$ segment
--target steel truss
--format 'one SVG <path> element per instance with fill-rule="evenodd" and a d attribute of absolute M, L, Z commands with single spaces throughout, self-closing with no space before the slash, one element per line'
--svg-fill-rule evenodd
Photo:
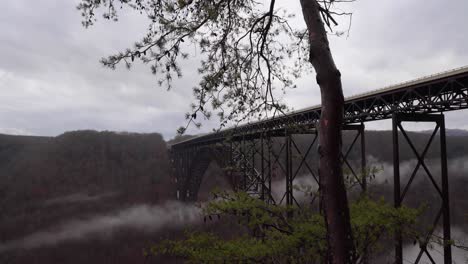
<path fill-rule="evenodd" d="M 377 120 L 390 119 L 394 113 L 432 113 L 450 111 L 468 108 L 468 68 L 437 75 L 422 80 L 410 82 L 385 89 L 380 90 L 346 99 L 344 109 L 344 124 L 351 124 Z M 222 131 L 201 136 L 173 145 L 174 148 L 188 147 L 192 145 L 204 145 L 222 141 L 230 135 L 254 133 L 284 129 L 293 126 L 297 127 L 310 126 L 315 126 L 319 119 L 321 114 L 321 106 L 317 106 L 290 113 L 290 114 L 240 126 Z"/>
<path fill-rule="evenodd" d="M 436 263 L 427 248 L 429 240 L 442 217 L 444 248 L 444 264 L 452 264 L 452 259 L 450 241 L 451 237 L 450 226 L 449 194 L 448 183 L 446 145 L 445 124 L 444 115 L 426 114 L 405 114 L 399 113 L 393 115 L 393 151 L 394 155 L 393 159 L 394 167 L 394 204 L 397 209 L 402 205 L 411 185 L 412 184 L 421 166 L 442 200 L 441 207 L 435 218 L 432 226 L 425 236 L 423 240 L 419 241 L 420 251 L 414 263 L 419 263 L 423 254 L 426 254 L 432 263 Z M 401 122 L 434 122 L 436 126 L 422 152 L 418 151 L 403 127 Z M 406 184 L 401 185 L 400 170 L 399 143 L 399 130 L 410 147 L 417 160 L 417 164 L 409 178 Z M 437 133 L 439 131 L 440 143 L 441 179 L 441 187 L 437 182 L 425 162 L 425 157 Z M 403 244 L 401 232 L 396 233 L 396 245 L 395 249 L 396 263 L 399 264 L 403 263 Z"/>
<path fill-rule="evenodd" d="M 320 187 L 320 182 L 318 170 L 318 157 L 313 157 L 318 147 L 318 134 L 316 129 L 312 127 L 307 127 L 303 129 L 284 129 L 267 132 L 238 135 L 231 137 L 223 142 L 217 143 L 210 146 L 194 146 L 171 154 L 178 189 L 177 198 L 183 200 L 196 200 L 199 186 L 204 172 L 211 161 L 215 160 L 222 167 L 234 190 L 240 190 L 273 204 L 295 205 L 299 207 L 300 202 L 295 195 L 296 181 L 300 175 L 309 175 L 316 190 L 300 190 L 310 192 L 313 197 L 311 204 L 316 200 Z M 366 164 L 365 149 L 364 124 L 358 125 L 344 125 L 343 131 L 356 131 L 350 144 L 343 147 L 341 158 L 343 166 L 349 170 L 349 175 L 355 179 L 362 191 L 366 190 L 365 168 Z M 358 146 L 361 153 L 361 160 L 359 169 L 349 159 L 350 153 Z M 283 187 L 274 189 L 274 185 Z"/>
<path fill-rule="evenodd" d="M 300 205 L 294 195 L 294 181 L 300 173 L 309 173 L 318 186 L 318 176 L 317 172 L 310 163 L 310 157 L 313 147 L 317 145 L 317 133 L 315 129 L 309 128 L 300 130 L 292 129 L 286 129 L 279 131 L 274 131 L 237 136 L 229 139 L 229 141 L 222 144 L 230 146 L 231 153 L 228 174 L 239 179 L 239 183 L 235 189 L 244 191 L 263 200 L 273 204 Z M 306 150 L 301 150 L 295 137 L 299 135 L 304 135 L 308 141 Z M 278 185 L 283 178 L 285 185 L 284 190 L 275 190 L 279 193 L 274 193 L 272 181 Z"/>

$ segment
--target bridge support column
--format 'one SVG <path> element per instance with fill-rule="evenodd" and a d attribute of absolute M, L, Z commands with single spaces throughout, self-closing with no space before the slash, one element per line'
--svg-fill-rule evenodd
<path fill-rule="evenodd" d="M 261 162 L 260 167 L 261 165 L 262 188 L 262 192 L 261 199 L 265 201 L 270 204 L 275 202 L 272 193 L 272 165 L 271 161 L 272 159 L 271 155 L 272 147 L 272 142 L 270 137 L 268 137 L 266 133 L 262 133 L 261 138 L 261 142 L 260 146 L 261 146 L 260 156 Z"/>
<path fill-rule="evenodd" d="M 292 165 L 292 161 L 291 140 L 291 136 L 286 130 L 285 135 L 285 142 L 286 150 L 285 154 L 286 172 L 286 179 L 285 177 L 286 185 L 285 195 L 286 197 L 286 205 L 289 206 L 293 205 L 294 198 L 293 189 L 293 184 Z"/>
<path fill-rule="evenodd" d="M 265 153 L 264 141 L 269 141 L 269 138 L 265 138 L 263 134 L 257 134 L 253 135 L 243 135 L 228 142 L 230 146 L 230 160 L 229 173 L 231 176 L 233 182 L 236 182 L 234 190 L 239 191 L 243 191 L 248 193 L 263 200 L 269 200 L 271 185 L 271 173 L 268 173 L 268 169 L 269 159 Z"/>
<path fill-rule="evenodd" d="M 343 125 L 343 131 L 354 131 L 356 132 L 351 142 L 348 146 L 344 146 L 341 154 L 342 162 L 343 166 L 349 169 L 350 174 L 359 185 L 361 194 L 365 194 L 367 190 L 367 179 L 368 175 L 367 171 L 365 136 L 365 126 L 362 122 L 361 124 Z M 353 168 L 352 164 L 348 161 L 349 155 L 355 147 L 359 146 L 360 154 L 360 168 L 358 169 Z M 368 255 L 368 251 L 365 250 L 362 263 L 365 264 L 369 263 Z M 359 156 L 355 158 L 359 159 Z"/>
<path fill-rule="evenodd" d="M 175 196 L 177 200 L 186 201 L 189 196 L 189 192 L 185 185 L 185 181 L 189 176 L 189 171 L 190 157 L 191 149 L 187 149 L 183 151 L 170 151 L 170 158 L 174 172 L 175 178 L 174 180 L 176 185 L 176 191 Z"/>
<path fill-rule="evenodd" d="M 429 239 L 433 234 L 442 216 L 442 222 L 444 245 L 444 264 L 452 264 L 452 259 L 450 241 L 451 238 L 450 225 L 449 194 L 448 179 L 445 128 L 444 115 L 428 114 L 406 114 L 398 113 L 393 115 L 392 121 L 393 123 L 393 152 L 394 174 L 394 206 L 397 208 L 401 207 L 405 197 L 420 167 L 423 168 L 436 190 L 442 201 L 440 210 L 439 210 L 431 228 L 425 235 L 422 241 L 419 241 L 420 251 L 414 263 L 419 263 L 424 253 L 434 264 L 435 262 L 428 250 Z M 418 151 L 403 127 L 401 122 L 430 122 L 435 123 L 435 128 L 422 152 Z M 406 185 L 401 186 L 399 143 L 399 131 L 407 143 L 417 159 L 417 165 L 410 176 Z M 441 180 L 441 184 L 438 184 L 425 162 L 425 157 L 430 146 L 437 133 L 439 131 L 440 144 Z M 395 234 L 395 263 L 399 264 L 403 264 L 403 244 L 401 231 Z M 401 187 L 404 187 L 402 191 Z"/>
<path fill-rule="evenodd" d="M 310 156 L 313 146 L 316 146 L 317 138 L 317 134 L 315 129 L 307 128 L 302 129 L 286 129 L 280 133 L 275 133 L 274 135 L 270 135 L 270 139 L 279 138 L 281 143 L 278 146 L 280 150 L 274 150 L 270 145 L 268 155 L 271 155 L 273 158 L 270 163 L 270 175 L 275 175 L 279 172 L 284 175 L 285 186 L 284 193 L 282 192 L 275 203 L 279 204 L 294 205 L 299 205 L 300 201 L 297 200 L 294 194 L 294 181 L 302 174 L 310 174 L 309 177 L 313 178 L 318 187 L 318 183 L 317 172 L 312 169 L 313 166 L 310 163 Z M 297 144 L 300 140 L 303 144 Z"/>
<path fill-rule="evenodd" d="M 343 127 L 343 131 L 356 131 L 352 141 L 347 147 L 343 146 L 343 150 L 341 154 L 342 162 L 343 166 L 349 169 L 350 176 L 352 176 L 356 181 L 358 183 L 362 193 L 365 193 L 367 189 L 367 177 L 366 158 L 365 135 L 365 126 L 361 123 L 362 124 L 344 125 Z M 361 158 L 360 159 L 360 169 L 355 169 L 349 161 L 349 157 L 351 153 L 356 146 L 359 146 L 360 152 L 360 158 L 358 155 L 357 159 Z"/>

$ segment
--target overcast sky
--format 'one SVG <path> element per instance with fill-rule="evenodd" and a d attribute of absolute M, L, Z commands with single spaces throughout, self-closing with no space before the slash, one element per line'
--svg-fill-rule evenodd
<path fill-rule="evenodd" d="M 103 68 L 99 63 L 99 59 L 130 46 L 144 34 L 147 25 L 145 18 L 134 14 L 123 16 L 117 24 L 101 20 L 94 26 L 88 29 L 82 28 L 80 14 L 75 7 L 79 0 L 16 0 L 2 2 L 2 14 L 0 18 L 0 133 L 54 136 L 70 130 L 87 129 L 144 132 L 161 132 L 167 140 L 174 136 L 177 127 L 185 124 L 184 114 L 189 108 L 192 93 L 191 89 L 198 80 L 194 63 L 186 64 L 183 78 L 175 82 L 174 89 L 168 92 L 156 85 L 156 79 L 145 66 L 136 66 L 130 72 L 121 67 L 114 71 Z M 468 41 L 466 12 L 468 8 L 468 0 L 441 1 L 437 0 L 358 0 L 346 9 L 354 13 L 350 37 L 331 37 L 331 46 L 336 62 L 342 73 L 345 96 L 349 96 L 468 64 Z M 295 109 L 319 104 L 319 91 L 312 72 L 309 77 L 297 81 L 298 88 L 289 92 L 285 101 Z M 466 112 L 447 113 L 447 127 L 468 129 L 468 119 L 463 118 Z M 368 129 L 390 129 L 389 122 L 376 122 L 367 124 Z M 299 1 L 283 0 L 278 2 L 292 10 L 299 11 Z M 208 131 L 217 123 L 212 120 L 200 132 Z"/>

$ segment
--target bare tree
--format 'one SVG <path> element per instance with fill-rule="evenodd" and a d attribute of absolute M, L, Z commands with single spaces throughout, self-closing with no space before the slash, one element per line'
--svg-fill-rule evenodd
<path fill-rule="evenodd" d="M 310 48 L 309 58 L 316 72 L 316 79 L 321 91 L 322 108 L 319 129 L 319 159 L 320 186 L 322 190 L 321 201 L 327 226 L 328 242 L 331 254 L 332 263 L 350 263 L 354 258 L 354 252 L 348 204 L 342 169 L 340 165 L 340 161 L 344 100 L 341 81 L 341 74 L 334 63 L 323 23 L 320 19 L 320 11 L 322 7 L 314 0 L 301 0 L 303 15 L 308 28 Z"/>
<path fill-rule="evenodd" d="M 220 118 L 220 128 L 255 118 L 273 117 L 284 112 L 287 108 L 275 95 L 275 89 L 284 91 L 295 86 L 293 81 L 313 66 L 317 75 L 317 82 L 321 89 L 322 113 L 319 126 L 320 148 L 321 201 L 326 218 L 331 263 L 350 263 L 354 257 L 353 241 L 349 219 L 349 212 L 339 155 L 341 150 L 341 129 L 343 118 L 343 97 L 340 74 L 333 60 L 327 37 L 326 27 L 335 24 L 333 6 L 341 0 L 300 0 L 306 28 L 294 28 L 289 21 L 296 15 L 277 7 L 277 0 L 256 1 L 252 0 L 82 0 L 78 7 L 83 16 L 83 26 L 88 27 L 96 21 L 96 13 L 101 13 L 105 19 L 118 20 L 118 9 L 129 8 L 149 18 L 147 34 L 131 48 L 101 60 L 103 65 L 113 69 L 121 62 L 130 68 L 135 59 L 148 64 L 158 79 L 158 84 L 170 89 L 173 77 L 182 77 L 181 60 L 189 57 L 188 48 L 195 46 L 199 50 L 201 82 L 193 88 L 195 98 L 191 112 L 187 113 L 188 124 L 202 125 L 196 119 L 201 116 L 209 119 L 213 110 Z M 179 132 L 183 133 L 187 127 L 180 127 Z"/>

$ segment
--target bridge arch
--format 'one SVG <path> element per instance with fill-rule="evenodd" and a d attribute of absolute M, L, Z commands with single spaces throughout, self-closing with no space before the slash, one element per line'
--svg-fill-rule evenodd
<path fill-rule="evenodd" d="M 195 149 L 188 156 L 189 162 L 177 173 L 177 187 L 178 185 L 177 195 L 179 200 L 188 201 L 195 201 L 199 200 L 199 192 L 202 188 L 203 179 L 207 176 L 206 173 L 212 163 L 216 164 L 222 170 L 221 175 L 217 176 L 224 178 L 230 188 L 235 189 L 236 185 L 235 177 L 226 169 L 229 165 L 229 160 L 230 151 L 228 147 L 220 146 L 206 146 Z M 173 158 L 177 160 L 177 157 Z"/>

